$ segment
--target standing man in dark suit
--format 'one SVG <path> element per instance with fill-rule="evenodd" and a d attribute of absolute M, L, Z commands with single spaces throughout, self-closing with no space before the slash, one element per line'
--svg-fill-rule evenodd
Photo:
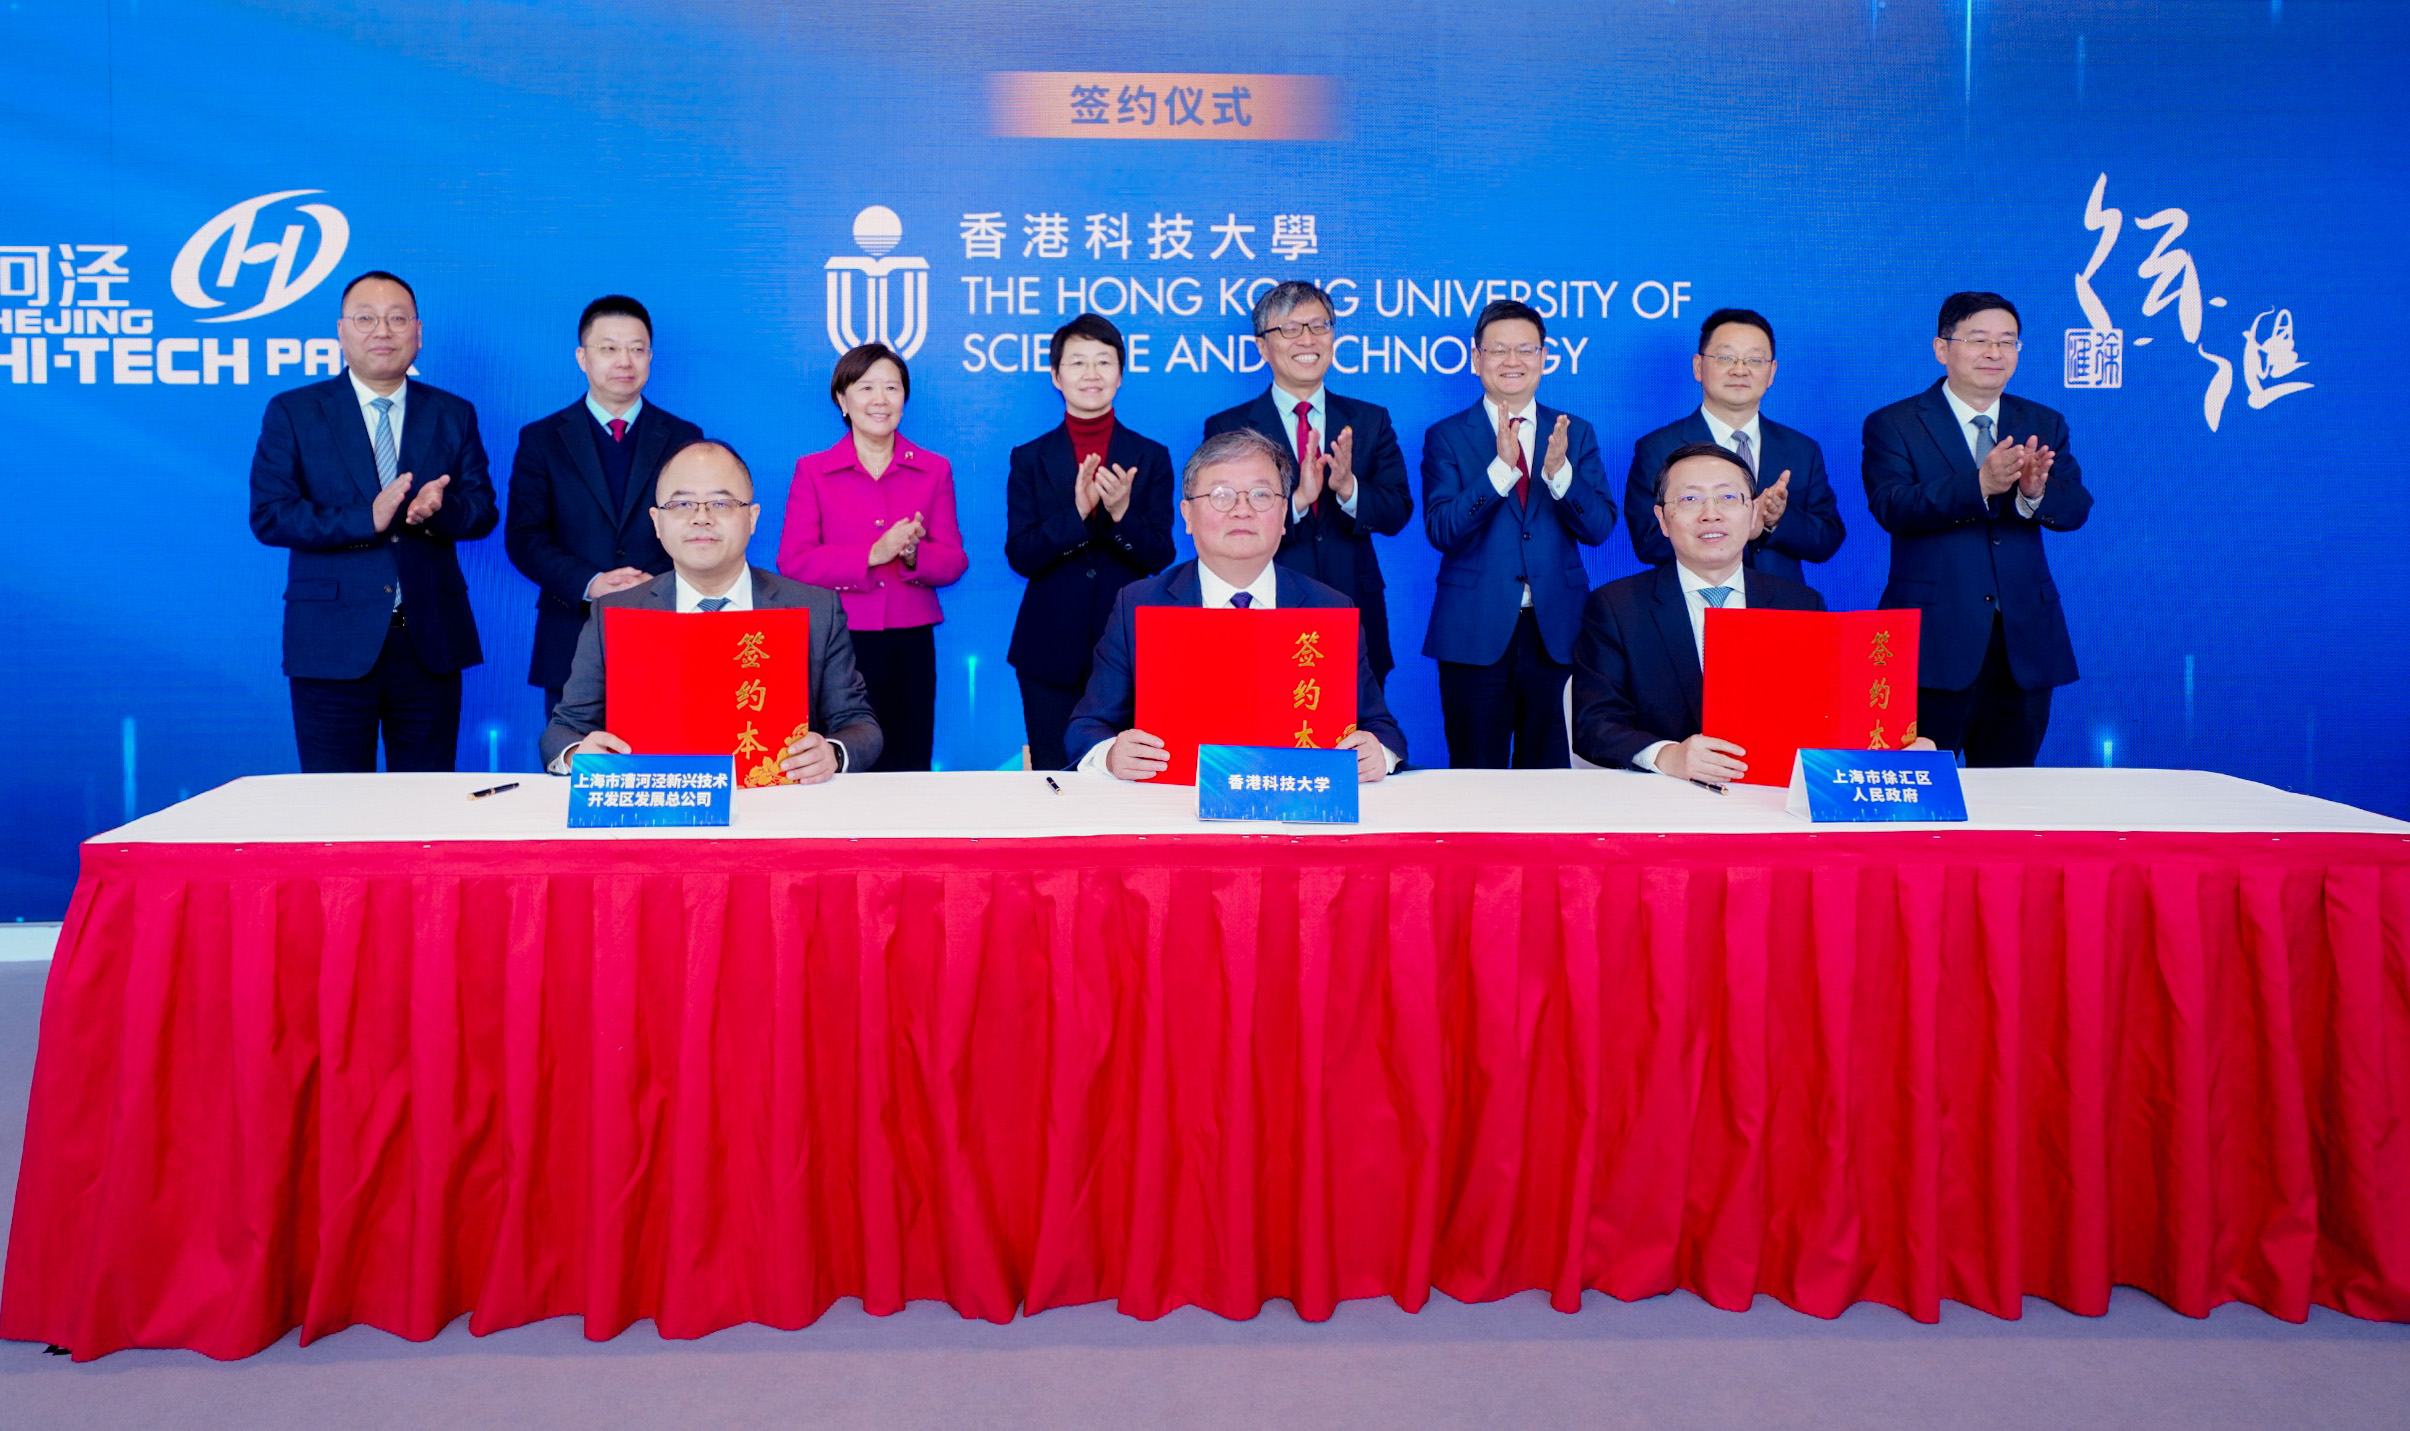
<path fill-rule="evenodd" d="M 1182 472 L 1182 512 L 1199 557 L 1124 587 L 1096 651 L 1093 673 L 1066 733 L 1066 745 L 1078 756 L 1074 769 L 1134 781 L 1151 780 L 1166 768 L 1169 753 L 1161 737 L 1135 727 L 1135 611 L 1144 606 L 1178 606 L 1241 610 L 1349 607 L 1346 595 L 1275 562 L 1294 472 L 1286 445 L 1245 427 L 1210 437 L 1191 455 Z M 1405 737 L 1388 711 L 1363 640 L 1358 641 L 1356 728 L 1338 746 L 1355 752 L 1359 783 L 1378 782 L 1404 762 Z"/>
<path fill-rule="evenodd" d="M 607 653 L 602 612 L 609 608 L 703 612 L 801 608 L 810 611 L 807 730 L 782 753 L 781 768 L 799 784 L 819 784 L 846 770 L 869 770 L 881 754 L 883 736 L 854 661 L 850 632 L 838 593 L 750 566 L 745 552 L 760 515 L 749 470 L 731 447 L 700 439 L 672 455 L 657 479 L 650 519 L 669 556 L 671 570 L 640 585 L 598 597 L 580 636 L 567 689 L 538 743 L 547 771 L 567 775 L 571 755 L 584 753 L 629 753 L 627 742 L 601 726 L 607 709 Z"/>
<path fill-rule="evenodd" d="M 1738 454 L 1713 441 L 1676 448 L 1659 474 L 1651 475 L 1652 517 L 1674 558 L 1666 564 L 1604 585 L 1590 595 L 1583 611 L 1573 675 L 1573 747 L 1584 759 L 1607 768 L 1636 768 L 1719 786 L 1746 774 L 1745 750 L 1731 742 L 1702 734 L 1705 613 L 1710 608 L 1822 611 L 1825 603 L 1814 590 L 1761 568 L 1751 571 L 1744 560 L 1763 522 L 1754 475 Z"/>
<path fill-rule="evenodd" d="M 1625 490 L 1625 518 L 1636 555 L 1644 562 L 1662 566 L 1675 562 L 1675 551 L 1656 518 L 1656 478 L 1676 449 L 1711 442 L 1737 454 L 1753 474 L 1760 534 L 1747 545 L 1743 566 L 1800 581 L 1802 563 L 1828 561 L 1846 536 L 1819 445 L 1805 434 L 1761 416 L 1760 401 L 1776 375 L 1776 344 L 1769 320 L 1751 310 L 1725 307 L 1710 314 L 1701 325 L 1692 371 L 1702 390 L 1702 406 L 1686 417 L 1636 441 Z"/>
<path fill-rule="evenodd" d="M 1919 732 L 1975 766 L 2031 766 L 2045 737 L 2053 689 L 2079 678 L 2071 641 L 2043 548 L 2042 530 L 2073 531 L 2086 521 L 2092 504 L 2059 412 L 2003 393 L 2021 350 L 2020 321 L 2013 303 L 1994 293 L 1953 294 L 1941 307 L 1933 351 L 1946 376 L 1921 394 L 1880 409 L 1865 420 L 1863 474 L 1871 513 L 1893 539 L 1883 607 L 1920 607 Z"/>
<path fill-rule="evenodd" d="M 343 291 L 337 329 L 348 370 L 343 375 L 279 394 L 268 404 L 250 475 L 250 522 L 259 541 L 290 549 L 282 648 L 303 772 L 374 772 L 381 734 L 388 771 L 451 771 L 455 764 L 463 669 L 482 660 L 478 636 L 454 546 L 490 533 L 498 516 L 474 409 L 465 399 L 407 377 L 423 340 L 414 293 L 402 279 L 381 270 L 355 277 Z"/>
<path fill-rule="evenodd" d="M 1118 421 L 1112 408 L 1125 371 L 1126 343 L 1116 326 L 1098 315 L 1082 313 L 1058 329 L 1051 344 L 1052 380 L 1065 399 L 1065 420 L 1011 451 L 1008 470 L 1006 555 L 1013 570 L 1027 580 L 1007 655 L 1020 687 L 1031 769 L 1063 769 L 1069 761 L 1063 734 L 1089 678 L 1096 641 L 1105 633 L 1120 589 L 1169 565 L 1175 554 L 1171 532 L 1175 481 L 1167 448 Z"/>
<path fill-rule="evenodd" d="M 628 296 L 610 295 L 591 301 L 580 316 L 575 359 L 588 383 L 582 399 L 521 429 L 510 480 L 504 544 L 514 566 L 538 586 L 537 618 L 528 682 L 544 690 L 547 717 L 560 700 L 591 599 L 647 583 L 670 567 L 647 513 L 655 479 L 667 456 L 704 435 L 699 427 L 644 400 L 652 358 L 652 329 L 645 305 Z"/>
<path fill-rule="evenodd" d="M 1590 423 L 1535 403 L 1535 393 L 1547 360 L 1544 325 L 1537 311 L 1512 299 L 1491 302 L 1477 318 L 1471 362 L 1484 390 L 1481 402 L 1430 427 L 1421 457 L 1425 532 L 1443 555 L 1423 653 L 1437 660 L 1450 765 L 1460 768 L 1567 768 L 1570 764 L 1562 702 L 1588 582 L 1578 546 L 1602 544 L 1614 530 L 1615 508 Z"/>
<path fill-rule="evenodd" d="M 1412 515 L 1412 498 L 1402 452 L 1385 408 L 1328 392 L 1323 383 L 1335 345 L 1335 309 L 1328 294 L 1312 283 L 1289 280 L 1270 289 L 1252 308 L 1256 342 L 1273 375 L 1270 388 L 1256 399 L 1207 418 L 1204 437 L 1246 426 L 1282 444 L 1299 467 L 1290 523 L 1277 562 L 1350 596 L 1361 612 L 1364 638 L 1376 677 L 1384 681 L 1394 665 L 1383 579 L 1371 537 L 1400 533 Z"/>

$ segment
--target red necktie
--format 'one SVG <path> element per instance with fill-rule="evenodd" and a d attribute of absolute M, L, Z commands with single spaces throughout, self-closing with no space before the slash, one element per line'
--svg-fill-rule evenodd
<path fill-rule="evenodd" d="M 1527 460 L 1524 455 L 1519 442 L 1519 425 L 1525 419 L 1517 415 L 1507 419 L 1510 427 L 1517 430 L 1518 441 L 1515 449 L 1514 466 L 1518 475 L 1513 494 L 1519 506 L 1527 507 L 1530 482 Z"/>
<path fill-rule="evenodd" d="M 1314 435 L 1309 419 L 1312 403 L 1300 400 L 1295 406 L 1296 425 L 1295 444 L 1300 474 L 1311 460 L 1316 450 Z"/>
<path fill-rule="evenodd" d="M 624 418 L 613 418 L 608 424 L 609 434 L 615 443 L 623 442 L 628 424 Z"/>

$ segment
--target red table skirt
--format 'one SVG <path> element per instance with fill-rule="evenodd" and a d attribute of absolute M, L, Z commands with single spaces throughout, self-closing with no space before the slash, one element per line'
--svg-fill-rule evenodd
<path fill-rule="evenodd" d="M 931 1298 L 983 1319 L 1106 1298 L 1142 1318 L 1188 1304 L 1243 1318 L 1274 1296 L 1319 1319 L 1348 1297 L 1492 1299 L 1538 1287 L 1569 1311 L 1588 1287 L 1628 1300 L 1683 1287 L 1731 1309 L 1762 1293 L 1824 1317 L 1871 1299 L 1931 1321 L 1944 1297 L 2010 1317 L 2029 1294 L 2092 1314 L 2124 1283 L 2195 1316 L 2233 1299 L 2297 1320 L 2315 1303 L 2367 1318 L 2410 1319 L 2410 841 L 2378 836 L 1951 834 L 1539 836 L 91 847 L 50 979 L 0 1312 L 0 1335 L 73 1348 L 184 1347 L 225 1358 L 362 1323 L 425 1339 L 465 1312 L 478 1333 L 572 1313 L 599 1339 L 648 1316 L 675 1338 L 748 1321 L 798 1328 L 847 1295 L 879 1313 Z"/>

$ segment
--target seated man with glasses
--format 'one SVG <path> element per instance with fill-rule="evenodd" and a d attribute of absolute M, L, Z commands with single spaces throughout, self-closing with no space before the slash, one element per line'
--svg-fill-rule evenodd
<path fill-rule="evenodd" d="M 1423 654 L 1438 660 L 1441 704 L 1451 766 L 1459 768 L 1567 768 L 1570 764 L 1562 706 L 1583 601 L 1591 586 L 1578 547 L 1604 543 L 1614 530 L 1615 507 L 1590 423 L 1536 403 L 1535 392 L 1549 361 L 1542 315 L 1512 299 L 1490 302 L 1475 322 L 1471 363 L 1483 389 L 1480 401 L 1428 428 L 1421 455 L 1425 533 L 1442 556 Z"/>
<path fill-rule="evenodd" d="M 1874 412 L 1864 422 L 1863 478 L 1871 514 L 1893 539 L 1882 606 L 1920 608 L 1919 730 L 1975 767 L 2034 765 L 2047 727 L 2053 690 L 2079 678 L 2068 628 L 2044 552 L 2042 530 L 2071 531 L 2084 524 L 2091 506 L 2061 413 L 2004 393 L 2022 349 L 2015 305 L 1995 293 L 1952 294 L 1941 306 L 1933 352 L 1945 375 L 1925 392 Z"/>
<path fill-rule="evenodd" d="M 1705 613 L 1709 608 L 1824 611 L 1823 598 L 1811 588 L 1762 568 L 1751 571 L 1743 558 L 1763 525 L 1755 476 L 1738 454 L 1716 442 L 1700 442 L 1676 449 L 1653 481 L 1652 516 L 1674 559 L 1662 566 L 1605 584 L 1590 594 L 1583 610 L 1572 679 L 1572 746 L 1584 759 L 1606 768 L 1638 768 L 1719 786 L 1746 773 L 1746 752 L 1731 742 L 1702 734 Z"/>
<path fill-rule="evenodd" d="M 1656 519 L 1655 479 L 1674 450 L 1697 443 L 1715 443 L 1738 455 L 1755 476 L 1761 530 L 1744 555 L 1744 567 L 1801 580 L 1801 563 L 1829 560 L 1846 536 L 1819 445 L 1805 433 L 1763 417 L 1759 405 L 1777 372 L 1775 338 L 1769 320 L 1753 310 L 1723 307 L 1703 320 L 1691 366 L 1703 399 L 1694 412 L 1637 440 L 1625 488 L 1625 519 L 1635 553 L 1643 562 L 1664 566 L 1676 558 Z"/>
<path fill-rule="evenodd" d="M 667 571 L 670 563 L 647 517 L 655 479 L 666 456 L 703 437 L 700 427 L 665 410 L 645 397 L 653 359 L 650 313 L 640 301 L 623 295 L 608 295 L 591 301 L 580 314 L 575 359 L 586 381 L 586 392 L 566 407 L 521 428 L 511 471 L 504 543 L 512 564 L 537 586 L 536 621 L 528 681 L 543 690 L 547 714 L 560 702 L 591 599 L 642 584 Z"/>
<path fill-rule="evenodd" d="M 1189 457 L 1182 474 L 1181 513 L 1199 556 L 1123 587 L 1105 633 L 1096 646 L 1092 673 L 1066 733 L 1065 748 L 1078 755 L 1072 768 L 1139 782 L 1155 777 L 1169 762 L 1165 744 L 1157 735 L 1133 728 L 1136 704 L 1136 610 L 1149 605 L 1256 610 L 1353 607 L 1344 594 L 1274 562 L 1288 514 L 1294 471 L 1286 446 L 1248 427 L 1211 436 Z M 1404 762 L 1406 739 L 1388 712 L 1363 639 L 1358 639 L 1356 731 L 1339 744 L 1356 753 L 1359 781 L 1378 781 Z"/>
<path fill-rule="evenodd" d="M 883 737 L 855 664 L 850 633 L 838 594 L 749 565 L 745 554 L 760 513 L 749 470 L 733 448 L 705 439 L 678 450 L 660 469 L 650 519 L 673 569 L 640 585 L 597 596 L 581 634 L 564 694 L 539 742 L 547 771 L 568 774 L 570 756 L 580 753 L 628 753 L 628 743 L 601 727 L 607 687 L 603 611 L 613 607 L 684 612 L 803 608 L 810 612 L 808 732 L 789 746 L 780 764 L 789 777 L 803 784 L 820 783 L 845 770 L 869 770 L 882 752 Z"/>
<path fill-rule="evenodd" d="M 394 273 L 370 270 L 343 288 L 337 326 L 345 372 L 278 394 L 268 402 L 250 473 L 250 522 L 258 541 L 289 550 L 283 625 L 283 670 L 288 677 L 300 766 L 304 773 L 374 772 L 381 737 L 387 771 L 452 771 L 455 764 L 464 670 L 483 658 L 456 546 L 489 534 L 499 516 L 475 410 L 468 400 L 408 376 L 424 337 L 413 289 Z"/>
<path fill-rule="evenodd" d="M 1204 425 L 1205 437 L 1240 428 L 1256 430 L 1286 448 L 1300 471 L 1291 503 L 1292 518 L 1277 557 L 1279 563 L 1350 596 L 1361 611 L 1364 637 L 1374 671 L 1384 681 L 1394 665 L 1383 578 L 1372 538 L 1394 536 L 1406 527 L 1413 506 L 1406 465 L 1386 408 L 1329 392 L 1323 384 L 1337 345 L 1336 310 L 1328 293 L 1312 283 L 1288 280 L 1269 289 L 1251 310 L 1256 343 L 1272 375 L 1270 387 L 1254 400 L 1215 414 Z"/>

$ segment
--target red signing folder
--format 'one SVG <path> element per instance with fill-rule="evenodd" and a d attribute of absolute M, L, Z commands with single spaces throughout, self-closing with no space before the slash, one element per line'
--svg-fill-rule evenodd
<path fill-rule="evenodd" d="M 1331 748 L 1355 730 L 1359 618 L 1353 607 L 1253 611 L 1175 607 L 1140 607 L 1136 612 L 1136 727 L 1165 740 L 1171 761 L 1156 783 L 1193 785 L 1199 744 Z"/>
<path fill-rule="evenodd" d="M 1799 749 L 1897 749 L 1916 738 L 1916 682 L 1921 612 L 1913 609 L 1834 613 L 1755 609 L 1710 609 L 1705 615 L 1703 732 L 1743 747 L 1747 784 L 1786 787 Z"/>
<path fill-rule="evenodd" d="M 734 755 L 740 786 L 790 783 L 778 766 L 788 745 L 808 732 L 810 622 L 808 609 L 690 613 L 605 607 L 606 709 L 604 726 L 641 754 Z"/>

